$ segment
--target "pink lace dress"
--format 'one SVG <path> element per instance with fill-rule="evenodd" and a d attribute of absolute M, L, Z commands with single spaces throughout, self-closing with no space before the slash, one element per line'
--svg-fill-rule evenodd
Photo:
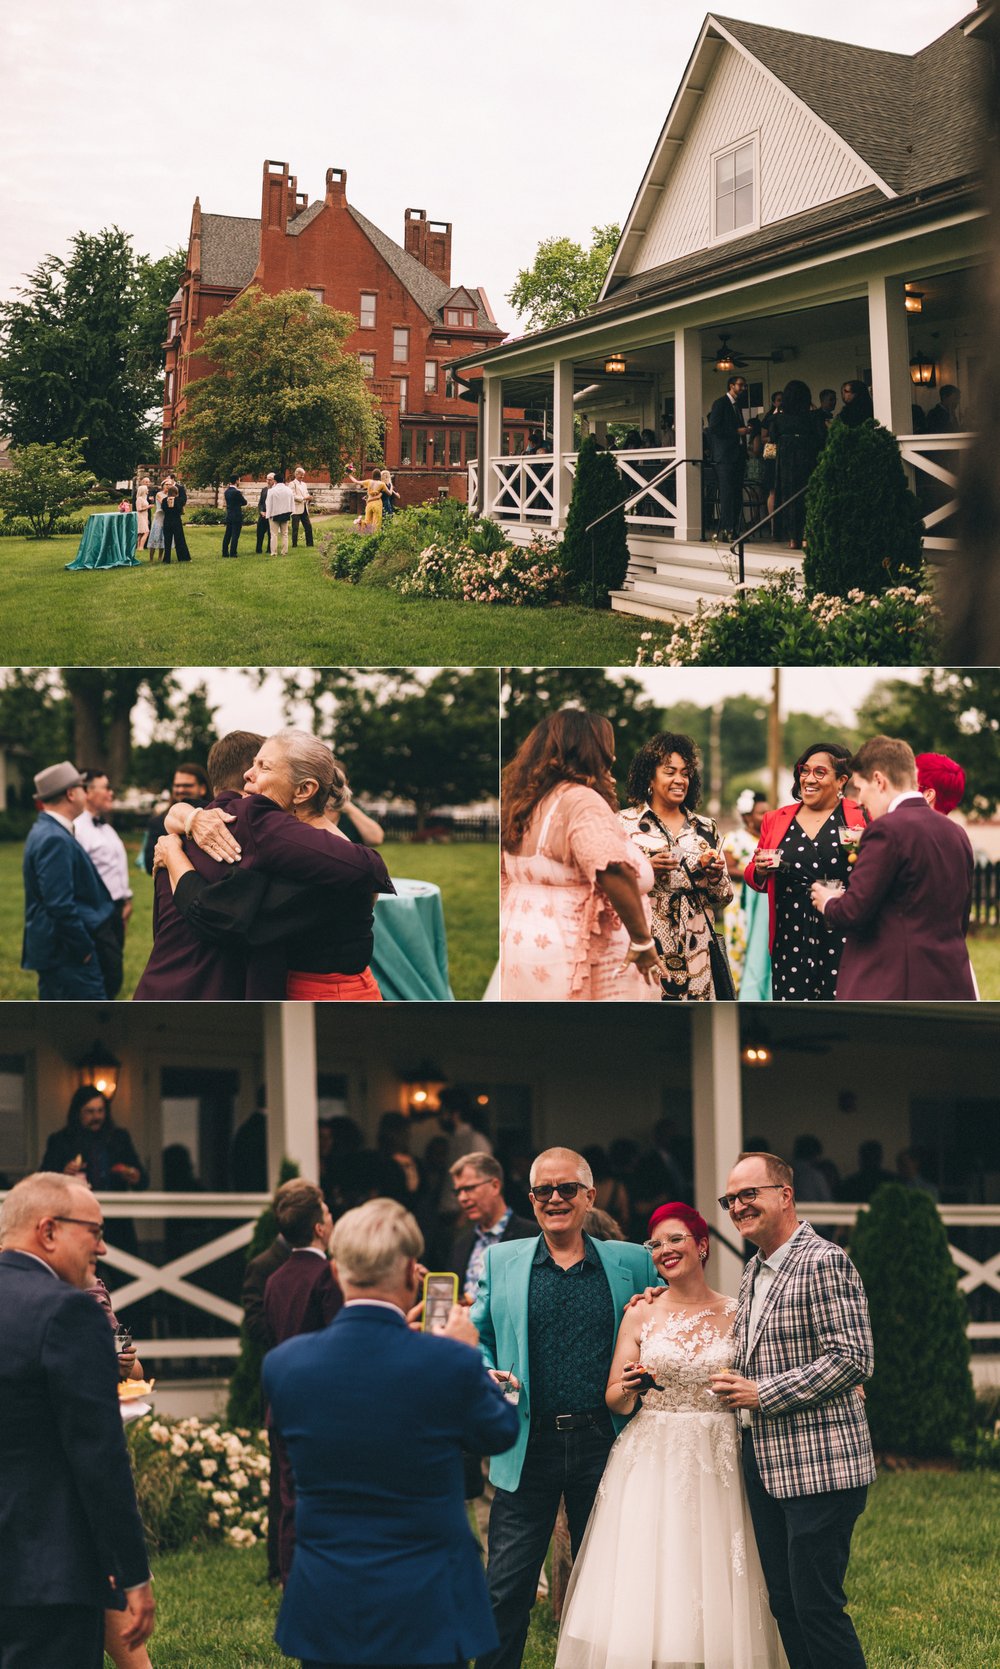
<path fill-rule="evenodd" d="M 610 864 L 625 864 L 635 877 L 641 894 L 650 892 L 654 873 L 644 854 L 626 836 L 614 812 L 596 791 L 582 785 L 560 784 L 536 806 L 519 851 L 502 855 L 501 896 L 501 999 L 507 1001 L 659 1001 L 659 984 L 649 985 L 633 965 L 620 974 L 630 937 L 596 878 Z"/>

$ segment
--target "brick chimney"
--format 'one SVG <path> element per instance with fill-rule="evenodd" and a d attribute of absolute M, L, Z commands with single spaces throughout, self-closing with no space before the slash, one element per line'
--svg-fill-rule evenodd
<path fill-rule="evenodd" d="M 444 283 L 451 285 L 451 252 L 452 230 L 451 223 L 428 221 L 425 210 L 406 208 L 404 223 L 404 249 Z"/>
<path fill-rule="evenodd" d="M 261 220 L 263 232 L 278 230 L 283 231 L 294 210 L 295 180 L 290 176 L 287 163 L 273 160 L 264 160 L 263 172 Z"/>
<path fill-rule="evenodd" d="M 326 172 L 325 202 L 330 205 L 346 206 L 346 197 L 347 175 L 346 169 L 331 167 Z"/>

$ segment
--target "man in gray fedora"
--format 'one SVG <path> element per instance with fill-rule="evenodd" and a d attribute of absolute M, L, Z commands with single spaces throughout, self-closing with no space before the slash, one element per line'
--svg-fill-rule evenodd
<path fill-rule="evenodd" d="M 40 1000 L 102 1000 L 107 994 L 99 953 L 101 937 L 108 929 L 114 910 L 112 898 L 89 855 L 74 837 L 73 822 L 87 806 L 83 776 L 69 761 L 43 768 L 34 778 L 35 793 L 42 809 L 26 840 L 23 861 L 25 920 L 21 967 L 38 971 Z"/>

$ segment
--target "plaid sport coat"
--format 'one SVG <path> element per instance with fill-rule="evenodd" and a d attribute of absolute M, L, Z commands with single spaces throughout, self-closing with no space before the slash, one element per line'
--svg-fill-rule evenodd
<path fill-rule="evenodd" d="M 756 1383 L 761 1407 L 751 1411 L 751 1426 L 760 1476 L 769 1493 L 780 1499 L 867 1485 L 876 1477 L 864 1402 L 856 1390 L 873 1372 L 874 1354 L 866 1298 L 860 1277 L 845 1253 L 803 1223 L 770 1287 L 755 1334 L 749 1337 L 749 1320 L 755 1274 L 761 1261 L 758 1253 L 744 1271 L 734 1323 L 735 1371 Z"/>

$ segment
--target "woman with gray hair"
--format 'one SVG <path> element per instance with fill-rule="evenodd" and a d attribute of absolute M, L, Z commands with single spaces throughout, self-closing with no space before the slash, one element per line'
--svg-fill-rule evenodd
<path fill-rule="evenodd" d="M 372 953 L 374 894 L 366 880 L 318 883 L 309 890 L 309 924 L 284 941 L 287 967 L 286 997 L 296 1000 L 331 1001 L 382 1001 L 381 995 L 369 965 Z M 347 778 L 327 744 L 302 729 L 291 728 L 277 732 L 262 743 L 244 777 L 246 793 L 265 796 L 298 821 L 327 832 L 331 840 L 347 840 L 331 820 L 350 800 Z M 173 889 L 183 874 L 195 872 L 179 840 L 168 836 L 157 843 L 157 862 L 165 865 Z M 232 925 L 229 937 L 234 940 L 241 931 L 251 943 L 254 910 L 248 901 L 247 916 Z M 289 886 L 289 907 L 301 898 L 302 882 L 271 882 L 271 888 Z M 386 874 L 379 892 L 395 891 Z M 199 897 L 213 885 L 226 885 L 202 881 Z M 219 814 L 224 829 L 226 813 Z"/>

